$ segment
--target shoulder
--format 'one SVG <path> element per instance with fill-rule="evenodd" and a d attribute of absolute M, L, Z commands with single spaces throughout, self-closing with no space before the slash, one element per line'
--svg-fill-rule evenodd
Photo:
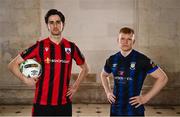
<path fill-rule="evenodd" d="M 71 41 L 66 38 L 62 37 L 64 38 L 62 38 L 64 43 L 67 43 L 75 45 L 75 43 Z"/>
<path fill-rule="evenodd" d="M 139 59 L 149 59 L 149 57 L 147 57 L 144 53 L 134 50 L 133 50 L 135 54 L 136 54 Z"/>
<path fill-rule="evenodd" d="M 107 60 L 111 60 L 110 61 L 114 59 L 114 58 L 118 58 L 119 54 L 119 52 L 117 52 L 113 54 L 108 57 Z"/>
<path fill-rule="evenodd" d="M 37 43 L 40 43 L 49 42 L 49 37 L 45 38 L 43 38 L 38 40 Z"/>

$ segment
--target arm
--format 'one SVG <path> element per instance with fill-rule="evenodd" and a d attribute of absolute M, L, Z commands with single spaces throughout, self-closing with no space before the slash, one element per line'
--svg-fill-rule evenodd
<path fill-rule="evenodd" d="M 73 87 L 69 87 L 68 89 L 67 96 L 69 96 L 71 100 L 72 97 L 79 87 L 80 84 L 84 77 L 87 75 L 88 71 L 88 67 L 86 63 L 86 62 L 82 65 L 80 65 L 81 70 L 78 76 L 78 77 L 72 86 Z"/>
<path fill-rule="evenodd" d="M 13 73 L 16 77 L 27 85 L 30 86 L 34 86 L 36 82 L 36 79 L 30 78 L 25 77 L 20 71 L 19 67 L 19 63 L 20 64 L 25 60 L 19 55 L 13 59 L 8 65 L 9 70 Z"/>
<path fill-rule="evenodd" d="M 101 78 L 102 84 L 104 88 L 105 92 L 107 96 L 108 101 L 112 104 L 113 103 L 115 102 L 115 98 L 116 98 L 112 92 L 110 84 L 109 79 L 110 74 L 109 74 L 104 71 L 102 71 L 101 74 Z"/>
<path fill-rule="evenodd" d="M 150 74 L 152 77 L 156 79 L 156 80 L 153 86 L 150 90 L 151 91 L 149 91 L 145 94 L 141 96 L 137 96 L 130 98 L 131 102 L 130 100 L 131 105 L 138 105 L 135 107 L 137 107 L 148 102 L 149 100 L 159 93 L 161 89 L 165 86 L 168 80 L 168 78 L 164 71 L 160 68 L 158 68 L 158 69 Z"/>

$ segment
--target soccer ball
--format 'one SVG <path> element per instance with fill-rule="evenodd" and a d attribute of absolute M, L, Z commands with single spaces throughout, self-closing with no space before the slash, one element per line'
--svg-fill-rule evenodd
<path fill-rule="evenodd" d="M 22 74 L 29 78 L 33 78 L 32 77 L 38 78 L 41 74 L 41 66 L 38 62 L 33 59 L 27 59 L 27 60 L 21 63 L 20 66 L 20 70 Z"/>

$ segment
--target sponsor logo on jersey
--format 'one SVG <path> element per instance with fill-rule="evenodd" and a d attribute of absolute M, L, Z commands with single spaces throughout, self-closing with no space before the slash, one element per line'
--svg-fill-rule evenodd
<path fill-rule="evenodd" d="M 118 75 L 123 76 L 124 76 L 124 71 L 118 71 Z"/>
<path fill-rule="evenodd" d="M 69 63 L 69 61 L 67 60 L 55 59 L 46 58 L 45 61 L 45 63 L 49 64 L 50 63 Z"/>
<path fill-rule="evenodd" d="M 117 77 L 113 77 L 117 80 L 125 80 L 129 81 L 134 80 L 130 77 L 125 77 L 115 76 Z"/>

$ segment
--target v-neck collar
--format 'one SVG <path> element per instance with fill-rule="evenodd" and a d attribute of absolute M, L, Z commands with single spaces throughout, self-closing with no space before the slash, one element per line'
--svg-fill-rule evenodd
<path fill-rule="evenodd" d="M 64 38 L 61 39 L 61 40 L 58 44 L 54 42 L 49 38 L 51 37 L 48 37 L 48 40 L 53 44 L 58 46 L 62 44 L 64 40 Z"/>
<path fill-rule="evenodd" d="M 119 53 L 120 57 L 124 59 L 126 59 L 132 56 L 132 55 L 134 51 L 134 49 L 132 49 L 132 50 L 127 56 L 123 56 L 119 50 Z"/>

